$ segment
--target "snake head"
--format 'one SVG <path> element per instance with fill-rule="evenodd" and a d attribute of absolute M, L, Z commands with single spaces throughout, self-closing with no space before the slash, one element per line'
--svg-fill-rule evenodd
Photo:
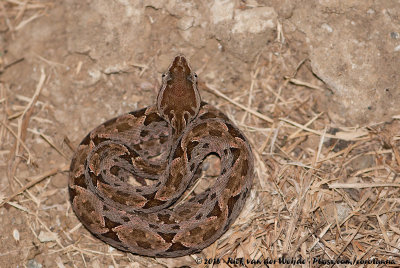
<path fill-rule="evenodd" d="M 174 130 L 174 135 L 179 135 L 190 121 L 191 121 L 198 115 L 201 100 L 197 86 L 197 76 L 191 69 L 184 55 L 180 54 L 176 56 L 166 72 L 162 76 L 162 85 L 158 94 L 157 101 L 157 108 L 160 115 L 162 117 L 171 125 Z"/>

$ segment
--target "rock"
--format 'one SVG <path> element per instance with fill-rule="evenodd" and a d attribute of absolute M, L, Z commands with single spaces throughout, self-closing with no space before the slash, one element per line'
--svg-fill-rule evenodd
<path fill-rule="evenodd" d="M 194 1 L 184 1 L 172 0 L 168 0 L 165 7 L 168 12 L 173 16 L 182 17 L 186 15 L 191 16 L 198 17 L 195 15 L 200 15 L 198 12 L 199 7 L 198 6 Z"/>
<path fill-rule="evenodd" d="M 226 1 L 216 0 L 211 8 L 211 21 L 213 22 L 214 32 L 216 37 L 227 50 L 242 60 L 248 62 L 254 59 L 255 56 L 271 41 L 276 37 L 275 31 L 276 27 L 277 15 L 274 9 L 270 7 L 257 7 L 244 10 L 236 9 L 235 11 L 232 6 L 227 3 L 224 5 Z"/>
<path fill-rule="evenodd" d="M 327 101 L 328 103 L 327 109 L 332 119 L 338 123 L 348 125 L 366 125 L 387 120 L 400 111 L 400 78 L 399 74 L 400 66 L 400 54 L 395 50 L 399 43 L 397 36 L 398 22 L 395 18 L 400 16 L 399 9 L 385 1 L 319 1 L 309 1 L 295 9 L 291 20 L 307 37 L 312 70 L 334 93 Z"/>
<path fill-rule="evenodd" d="M 274 29 L 276 26 L 276 18 L 277 16 L 273 8 L 267 7 L 260 7 L 258 8 L 254 8 L 242 11 L 243 10 L 239 10 L 235 11 L 234 24 L 232 30 L 233 33 L 249 33 L 256 34 L 264 32 L 270 29 Z"/>
<path fill-rule="evenodd" d="M 26 265 L 26 267 L 31 268 L 42 268 L 43 266 L 43 265 L 37 262 L 35 261 L 37 260 L 32 259 L 30 261 L 29 259 Z"/>
<path fill-rule="evenodd" d="M 39 235 L 38 236 L 39 241 L 43 243 L 46 242 L 55 241 L 58 237 L 56 233 L 50 232 L 40 231 Z"/>
<path fill-rule="evenodd" d="M 234 9 L 234 2 L 229 0 L 215 0 L 210 9 L 211 13 L 211 22 L 216 25 L 223 22 L 228 21 L 228 22 L 232 20 L 233 19 Z"/>
<path fill-rule="evenodd" d="M 180 30 L 184 31 L 188 29 L 193 26 L 194 21 L 194 17 L 190 16 L 185 16 L 179 20 L 177 25 Z"/>
<path fill-rule="evenodd" d="M 164 1 L 154 0 L 147 0 L 145 3 L 146 7 L 151 7 L 155 9 L 160 9 L 164 7 Z"/>
<path fill-rule="evenodd" d="M 165 7 L 169 14 L 173 16 L 178 18 L 177 25 L 178 30 L 179 28 L 179 33 L 182 38 L 196 48 L 200 48 L 205 46 L 205 43 L 208 37 L 207 32 L 207 23 L 205 18 L 207 17 L 208 11 L 206 7 L 201 5 L 198 5 L 194 2 L 189 1 L 185 2 L 173 0 L 169 0 Z"/>
<path fill-rule="evenodd" d="M 17 228 L 16 230 L 14 227 L 13 232 L 13 237 L 16 242 L 19 242 L 20 238 L 20 234 Z"/>
<path fill-rule="evenodd" d="M 195 47 L 198 48 L 204 47 L 206 42 L 207 36 L 207 34 L 203 28 L 199 27 L 192 27 L 184 31 L 180 31 L 180 34 L 183 39 Z"/>
<path fill-rule="evenodd" d="M 83 0 L 85 1 L 68 0 L 66 5 L 69 9 L 67 13 L 67 37 L 68 51 L 86 54 L 92 59 L 109 72 L 125 71 L 126 65 L 117 70 L 115 66 L 124 62 L 129 61 L 129 55 L 135 55 L 139 54 L 146 49 L 146 39 L 150 34 L 150 22 L 144 15 L 145 6 L 142 1 L 137 0 L 129 1 L 120 1 L 110 2 L 105 0 L 93 1 Z"/>

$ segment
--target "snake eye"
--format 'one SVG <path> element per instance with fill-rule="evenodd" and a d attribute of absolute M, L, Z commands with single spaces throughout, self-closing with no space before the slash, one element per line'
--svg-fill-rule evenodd
<path fill-rule="evenodd" d="M 187 76 L 187 80 L 193 83 L 197 83 L 197 77 L 198 77 L 196 73 L 192 73 L 194 74 L 190 74 Z"/>
<path fill-rule="evenodd" d="M 163 73 L 162 76 L 162 78 L 166 77 L 166 73 Z"/>

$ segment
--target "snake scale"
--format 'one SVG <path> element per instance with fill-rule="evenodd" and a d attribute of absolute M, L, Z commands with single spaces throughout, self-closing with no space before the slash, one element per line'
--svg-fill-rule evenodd
<path fill-rule="evenodd" d="M 166 72 L 162 76 L 162 84 L 155 105 L 119 116 L 100 125 L 93 130 L 82 140 L 73 157 L 70 168 L 69 189 L 70 199 L 74 212 L 86 228 L 98 238 L 118 249 L 146 256 L 165 257 L 177 257 L 197 252 L 213 243 L 225 232 L 238 216 L 250 191 L 254 173 L 253 155 L 249 144 L 242 132 L 221 112 L 211 105 L 201 101 L 197 85 L 197 75 L 192 71 L 184 55 L 177 55 Z M 211 186 L 201 193 L 184 200 L 180 197 L 198 179 L 203 159 L 212 154 L 220 158 L 221 172 Z"/>

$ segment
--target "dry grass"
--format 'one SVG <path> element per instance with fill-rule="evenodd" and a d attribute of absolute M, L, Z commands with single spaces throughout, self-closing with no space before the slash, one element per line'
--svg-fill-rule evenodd
<path fill-rule="evenodd" d="M 322 87 L 288 77 L 289 82 L 305 87 L 289 87 L 285 81 L 280 81 L 287 94 L 282 94 L 280 90 L 264 90 L 270 86 L 263 84 L 269 77 L 253 77 L 252 86 L 256 84 L 261 91 L 257 97 L 247 96 L 258 101 L 251 107 L 246 107 L 225 96 L 220 92 L 210 87 L 209 91 L 235 105 L 237 110 L 242 110 L 251 114 L 253 118 L 246 124 L 241 123 L 252 143 L 256 155 L 258 181 L 248 210 L 244 212 L 236 227 L 240 230 L 240 238 L 230 235 L 226 236 L 213 256 L 226 258 L 234 256 L 248 260 L 275 260 L 279 262 L 279 257 L 284 257 L 288 260 L 306 260 L 306 266 L 317 267 L 323 264 L 331 266 L 339 260 L 350 260 L 356 266 L 360 265 L 357 260 L 374 260 L 399 262 L 400 234 L 397 224 L 400 220 L 399 211 L 399 200 L 400 183 L 398 177 L 400 168 L 399 147 L 400 122 L 395 120 L 362 128 L 348 128 L 337 130 L 324 113 L 314 111 L 313 92 L 305 88 L 319 89 Z M 272 114 L 275 119 L 272 124 L 268 124 L 271 118 L 256 111 L 256 107 L 268 105 L 263 99 L 276 99 L 268 114 Z M 271 127 L 262 128 L 260 124 Z M 318 262 L 313 263 L 314 257 Z M 236 112 L 235 117 L 240 117 Z"/>
<path fill-rule="evenodd" d="M 287 260 L 306 260 L 306 267 L 321 267 L 321 263 L 313 263 L 314 258 L 331 263 L 341 260 L 371 260 L 400 262 L 400 205 L 400 184 L 398 175 L 400 170 L 400 117 L 394 117 L 392 121 L 360 128 L 337 128 L 326 114 L 315 107 L 319 97 L 318 93 L 325 90 L 316 78 L 306 82 L 296 76 L 300 69 L 307 70 L 302 60 L 293 70 L 288 60 L 291 56 L 289 50 L 276 60 L 268 51 L 260 54 L 250 72 L 251 82 L 247 88 L 237 89 L 231 94 L 224 94 L 217 85 L 201 84 L 201 88 L 209 93 L 206 100 L 214 100 L 246 134 L 252 144 L 256 161 L 256 178 L 252 193 L 241 216 L 224 236 L 201 253 L 177 259 L 159 259 L 145 258 L 117 251 L 106 251 L 103 242 L 92 237 L 77 221 L 65 197 L 64 212 L 56 212 L 75 224 L 71 227 L 61 221 L 59 229 L 50 228 L 54 221 L 41 206 L 56 190 L 48 184 L 55 175 L 67 170 L 71 153 L 65 146 L 61 149 L 50 137 L 34 128 L 41 120 L 32 120 L 35 116 L 39 119 L 40 108 L 47 100 L 39 103 L 41 89 L 49 82 L 44 70 L 34 93 L 25 97 L 22 107 L 8 105 L 17 98 L 4 82 L 0 82 L 0 107 L 2 111 L 0 119 L 0 163 L 7 171 L 8 187 L 2 190 L 2 206 L 11 206 L 24 213 L 27 218 L 26 228 L 32 230 L 34 244 L 40 244 L 40 249 L 59 267 L 103 267 L 107 264 L 122 268 L 122 259 L 132 267 L 175 267 L 185 264 L 193 266 L 199 257 L 204 263 L 198 267 L 234 267 L 226 263 L 230 259 L 239 259 L 277 262 L 282 256 Z M 6 28 L 11 32 L 20 30 L 26 24 L 42 15 L 48 5 L 31 1 L 4 0 L 0 4 L 0 10 L 3 14 Z M 18 174 L 19 165 L 35 171 L 35 159 L 30 152 L 32 137 L 39 137 L 65 160 L 57 166 L 36 168 L 39 172 L 34 176 L 23 177 Z M 221 261 L 220 265 L 204 264 L 205 259 Z M 344 267 L 344 265 L 329 264 L 325 267 Z M 2 62 L 2 71 L 11 65 Z M 12 250 L 0 253 L 6 257 Z M 23 16 L 28 9 L 31 15 Z M 281 73 L 292 74 L 285 78 Z M 14 233 L 14 240 L 21 239 Z M 251 267 L 266 267 L 260 264 Z M 281 267 L 277 263 L 270 267 Z"/>

